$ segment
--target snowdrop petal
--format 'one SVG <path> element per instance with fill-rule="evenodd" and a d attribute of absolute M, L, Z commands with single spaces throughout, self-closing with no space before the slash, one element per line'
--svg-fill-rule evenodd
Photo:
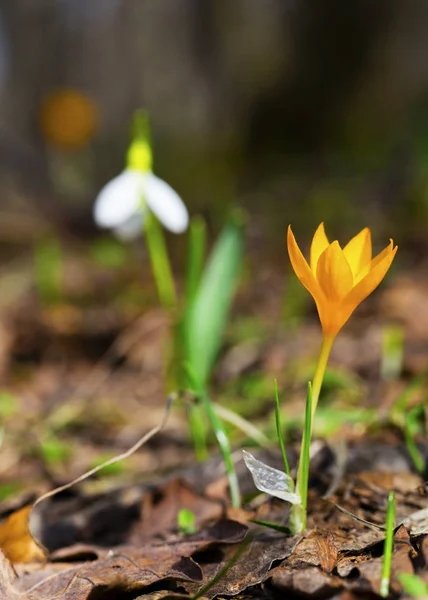
<path fill-rule="evenodd" d="M 146 200 L 148 205 L 151 210 L 166 228 L 175 233 L 181 233 L 185 231 L 188 225 L 189 218 L 187 210 L 180 196 L 175 192 L 171 186 L 151 173 L 149 173 L 145 181 L 144 191 Z"/>
<path fill-rule="evenodd" d="M 143 231 L 144 213 L 143 211 L 139 211 L 134 214 L 124 223 L 118 227 L 115 227 L 113 231 L 116 237 L 120 240 L 124 242 L 132 241 L 142 235 Z"/>
<path fill-rule="evenodd" d="M 130 218 L 139 210 L 143 199 L 146 175 L 140 172 L 133 170 L 125 170 L 118 176 L 113 179 L 103 187 L 95 201 L 94 210 L 94 218 L 97 225 L 101 227 L 110 228 L 118 228 L 127 223 Z"/>

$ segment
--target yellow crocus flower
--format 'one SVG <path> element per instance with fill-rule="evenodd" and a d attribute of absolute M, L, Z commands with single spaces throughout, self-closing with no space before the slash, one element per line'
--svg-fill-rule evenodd
<path fill-rule="evenodd" d="M 310 251 L 310 265 L 305 259 L 289 226 L 288 231 L 287 244 L 291 262 L 296 275 L 313 297 L 316 303 L 323 331 L 324 337 L 334 338 L 360 303 L 379 285 L 390 267 L 397 250 L 391 238 L 389 245 L 373 259 L 370 228 L 365 228 L 348 242 L 346 246 L 342 249 L 338 241 L 329 242 L 324 229 L 325 224 L 321 223 L 314 234 Z"/>
<path fill-rule="evenodd" d="M 330 353 L 335 337 L 357 307 L 381 282 L 391 265 L 397 250 L 392 241 L 382 252 L 372 259 L 371 231 L 366 227 L 359 233 L 342 249 L 338 241 L 329 242 L 324 229 L 324 224 L 321 222 L 314 235 L 311 246 L 309 264 L 305 259 L 289 226 L 288 231 L 287 244 L 290 258 L 294 271 L 301 282 L 312 295 L 316 303 L 323 332 L 322 346 L 311 388 L 312 407 L 309 428 L 309 442 L 311 437 L 313 422 Z M 290 513 L 291 528 L 295 533 L 303 531 L 306 526 L 306 504 L 293 504 Z M 303 452 L 305 437 L 303 437 L 301 454 L 296 483 L 296 490 L 302 499 L 307 493 L 307 470 L 303 469 Z"/>

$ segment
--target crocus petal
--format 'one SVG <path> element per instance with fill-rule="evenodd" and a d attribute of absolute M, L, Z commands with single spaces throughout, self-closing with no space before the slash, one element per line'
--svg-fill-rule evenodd
<path fill-rule="evenodd" d="M 388 246 L 375 257 L 372 260 L 370 266 L 370 270 L 374 269 L 380 262 L 393 251 L 393 241 L 391 238 Z"/>
<path fill-rule="evenodd" d="M 327 299 L 333 302 L 339 302 L 351 291 L 353 284 L 353 277 L 351 269 L 338 242 L 334 240 L 324 251 L 319 258 L 317 265 L 317 280 Z"/>
<path fill-rule="evenodd" d="M 296 241 L 290 226 L 289 225 L 287 236 L 287 244 L 290 260 L 293 268 L 298 278 L 315 299 L 320 298 L 324 296 L 314 276 Z"/>
<path fill-rule="evenodd" d="M 349 242 L 344 248 L 343 251 L 351 269 L 354 277 L 354 283 L 362 279 L 370 270 L 370 264 L 372 257 L 372 247 L 370 230 L 366 227 L 354 237 Z"/>
<path fill-rule="evenodd" d="M 141 236 L 143 232 L 144 214 L 144 209 L 136 212 L 124 223 L 119 226 L 114 228 L 113 231 L 117 238 L 125 242 L 131 241 Z"/>
<path fill-rule="evenodd" d="M 325 223 L 321 223 L 318 227 L 315 233 L 311 244 L 310 253 L 310 264 L 312 272 L 316 275 L 316 271 L 317 265 L 319 258 L 323 252 L 327 247 L 329 245 L 329 241 L 325 233 L 324 224 Z"/>
<path fill-rule="evenodd" d="M 182 200 L 175 190 L 164 181 L 149 172 L 145 181 L 144 192 L 148 206 L 166 228 L 175 233 L 181 233 L 187 229 L 189 219 L 187 210 Z"/>
<path fill-rule="evenodd" d="M 344 300 L 344 305 L 350 308 L 352 312 L 364 299 L 370 295 L 383 279 L 389 269 L 397 251 L 397 245 L 394 249 L 392 239 L 391 244 L 381 253 L 374 260 L 378 259 L 381 254 L 382 257 L 362 280 L 352 289 Z"/>
<path fill-rule="evenodd" d="M 113 179 L 103 187 L 96 199 L 94 207 L 94 219 L 98 226 L 108 228 L 116 228 L 126 223 L 139 209 L 141 205 L 143 196 L 142 197 L 146 175 L 134 170 L 125 170 L 118 176 Z"/>

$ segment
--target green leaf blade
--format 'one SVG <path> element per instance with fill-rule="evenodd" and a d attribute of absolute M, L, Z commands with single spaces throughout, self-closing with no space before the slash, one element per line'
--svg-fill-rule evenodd
<path fill-rule="evenodd" d="M 235 217 L 226 225 L 212 251 L 201 278 L 200 284 L 186 320 L 186 340 L 188 360 L 199 386 L 205 388 L 219 351 L 223 335 L 237 283 L 242 259 L 243 245 L 243 227 L 242 220 Z"/>

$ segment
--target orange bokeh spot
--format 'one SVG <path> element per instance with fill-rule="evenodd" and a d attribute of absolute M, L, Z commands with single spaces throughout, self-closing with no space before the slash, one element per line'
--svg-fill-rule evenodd
<path fill-rule="evenodd" d="M 40 124 L 43 136 L 48 143 L 61 149 L 78 149 L 85 146 L 92 138 L 97 128 L 98 119 L 96 106 L 89 98 L 79 91 L 71 89 L 61 89 L 50 93 L 42 102 L 40 113 Z"/>

